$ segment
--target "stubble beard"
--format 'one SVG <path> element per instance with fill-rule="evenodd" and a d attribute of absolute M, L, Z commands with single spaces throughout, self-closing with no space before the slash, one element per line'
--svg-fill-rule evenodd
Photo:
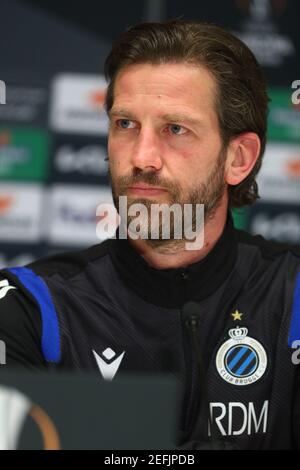
<path fill-rule="evenodd" d="M 118 213 L 120 208 L 119 201 L 119 196 L 127 196 L 127 212 L 133 204 L 139 203 L 146 207 L 148 217 L 141 221 L 139 228 L 140 238 L 144 239 L 147 244 L 153 248 L 176 249 L 182 249 L 187 240 L 185 236 L 187 227 L 181 226 L 182 239 L 177 239 L 173 236 L 178 233 L 174 224 L 174 217 L 170 217 L 170 237 L 166 238 L 163 237 L 163 222 L 161 216 L 159 219 L 158 238 L 153 238 L 151 228 L 151 206 L 164 203 L 170 207 L 174 204 L 179 204 L 183 215 L 185 204 L 190 204 L 192 212 L 191 223 L 189 229 L 195 231 L 197 226 L 197 215 L 196 206 L 200 204 L 204 204 L 204 226 L 208 221 L 213 219 L 217 210 L 220 205 L 227 186 L 224 179 L 225 161 L 226 154 L 223 148 L 219 154 L 215 166 L 207 178 L 206 182 L 201 183 L 189 190 L 186 196 L 182 195 L 183 191 L 178 183 L 171 183 L 157 176 L 156 172 L 144 172 L 135 168 L 132 175 L 119 177 L 117 180 L 113 178 L 109 167 L 108 174 L 111 183 L 113 200 Z M 137 183 L 144 183 L 155 186 L 163 187 L 167 189 L 168 201 L 160 201 L 147 198 L 130 197 L 127 193 L 128 187 L 132 187 Z M 136 217 L 128 214 L 125 222 L 121 217 L 120 224 L 126 224 L 126 228 L 130 237 L 130 232 L 129 227 Z M 186 220 L 183 218 L 183 225 Z"/>

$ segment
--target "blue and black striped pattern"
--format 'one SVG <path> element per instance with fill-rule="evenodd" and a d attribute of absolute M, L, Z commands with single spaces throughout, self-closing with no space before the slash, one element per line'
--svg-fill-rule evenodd
<path fill-rule="evenodd" d="M 227 353 L 225 359 L 225 365 L 227 372 L 236 377 L 240 378 L 247 377 L 253 374 L 257 369 L 259 364 L 259 360 L 257 352 L 253 348 L 248 345 L 243 344 L 239 344 L 231 348 Z"/>

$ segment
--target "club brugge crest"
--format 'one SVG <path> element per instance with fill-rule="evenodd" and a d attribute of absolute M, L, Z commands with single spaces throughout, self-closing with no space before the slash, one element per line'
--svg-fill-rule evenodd
<path fill-rule="evenodd" d="M 250 384 L 255 382 L 261 378 L 265 372 L 267 365 L 267 357 L 264 347 L 256 340 L 247 336 L 248 332 L 246 327 L 237 327 L 229 330 L 230 339 L 223 343 L 218 352 L 216 358 L 216 367 L 220 375 L 223 379 L 231 384 L 241 386 Z"/>

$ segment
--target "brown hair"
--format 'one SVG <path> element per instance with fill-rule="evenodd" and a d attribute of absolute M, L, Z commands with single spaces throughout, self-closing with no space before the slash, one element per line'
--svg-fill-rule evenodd
<path fill-rule="evenodd" d="M 230 33 L 215 25 L 193 21 L 172 20 L 167 22 L 159 23 L 142 23 L 131 27 L 122 34 L 113 44 L 112 49 L 105 62 L 105 75 L 108 82 L 108 86 L 105 105 L 108 113 L 113 104 L 113 97 L 114 85 L 118 71 L 131 64 L 146 63 L 156 64 L 173 62 L 199 64 L 206 67 L 212 74 L 216 82 L 218 91 L 215 104 L 224 148 L 228 145 L 230 139 L 244 132 L 253 131 L 259 136 L 261 143 L 261 151 L 256 163 L 250 174 L 240 183 L 235 186 L 229 185 L 229 207 L 240 207 L 247 204 L 252 204 L 259 197 L 257 184 L 255 178 L 261 166 L 266 141 L 267 113 L 268 100 L 265 81 L 262 71 L 255 57 L 246 45 Z"/>

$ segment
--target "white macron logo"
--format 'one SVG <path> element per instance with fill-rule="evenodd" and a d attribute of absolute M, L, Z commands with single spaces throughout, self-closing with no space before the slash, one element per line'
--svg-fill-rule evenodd
<path fill-rule="evenodd" d="M 118 370 L 122 360 L 125 353 L 125 350 L 122 354 L 112 361 L 112 360 L 116 355 L 116 354 L 111 348 L 107 348 L 102 352 L 102 356 L 108 361 L 103 360 L 94 350 L 92 351 L 95 357 L 98 366 L 102 375 L 105 380 L 112 380 Z"/>
<path fill-rule="evenodd" d="M 13 289 L 17 289 L 16 287 L 12 286 L 10 286 L 8 280 L 5 279 L 5 280 L 0 281 L 0 299 L 4 298 L 9 290 Z"/>

